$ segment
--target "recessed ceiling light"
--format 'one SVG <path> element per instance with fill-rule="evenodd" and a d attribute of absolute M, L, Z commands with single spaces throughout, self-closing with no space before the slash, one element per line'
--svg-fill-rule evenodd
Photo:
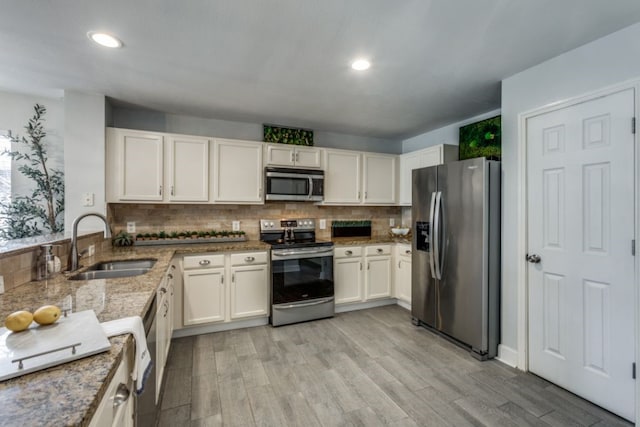
<path fill-rule="evenodd" d="M 370 62 L 365 59 L 359 59 L 354 61 L 351 65 L 351 66 L 354 70 L 361 71 L 369 69 L 371 65 Z"/>
<path fill-rule="evenodd" d="M 87 32 L 87 36 L 96 43 L 106 47 L 113 48 L 118 48 L 122 47 L 123 43 L 116 37 L 106 33 L 98 32 L 92 32 Z"/>

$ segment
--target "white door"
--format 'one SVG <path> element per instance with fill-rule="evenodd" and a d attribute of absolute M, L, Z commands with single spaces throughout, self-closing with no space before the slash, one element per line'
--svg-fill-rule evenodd
<path fill-rule="evenodd" d="M 392 204 L 396 203 L 397 195 L 397 170 L 398 156 L 393 155 L 375 154 L 364 153 L 364 169 L 363 180 L 364 204 Z"/>
<path fill-rule="evenodd" d="M 634 259 L 632 255 L 632 240 L 634 236 L 634 139 L 631 125 L 634 114 L 634 90 L 627 90 L 536 116 L 527 120 L 528 213 L 529 365 L 531 371 L 607 409 L 633 421 L 635 396 L 632 369 L 634 358 Z M 539 262 L 531 258 L 540 256 Z"/>
<path fill-rule="evenodd" d="M 321 149 L 317 148 L 301 147 L 296 147 L 295 154 L 295 164 L 297 167 L 312 168 L 320 168 L 321 166 L 322 153 Z"/>
<path fill-rule="evenodd" d="M 379 257 L 366 257 L 366 263 L 367 267 L 365 287 L 366 291 L 366 300 L 389 297 L 391 296 L 391 256 L 381 256 Z"/>
<path fill-rule="evenodd" d="M 250 141 L 215 139 L 214 145 L 212 182 L 213 192 L 213 203 L 232 203 L 263 204 L 262 187 L 263 183 L 262 150 L 262 143 Z"/>
<path fill-rule="evenodd" d="M 295 147 L 290 145 L 282 144 L 266 144 L 265 157 L 265 161 L 266 165 L 281 166 L 295 166 Z"/>
<path fill-rule="evenodd" d="M 359 302 L 363 300 L 362 283 L 362 258 L 358 256 L 353 258 L 342 258 L 334 259 L 335 300 L 335 304 L 342 304 L 346 303 Z"/>
<path fill-rule="evenodd" d="M 189 270 L 185 271 L 183 276 L 184 288 L 183 301 L 184 321 L 184 325 L 192 325 L 206 323 L 216 322 L 225 320 L 225 297 L 224 274 L 224 268 L 217 268 L 213 269 L 205 269 Z"/>
<path fill-rule="evenodd" d="M 133 132 L 122 131 L 120 138 L 121 147 L 119 164 L 122 172 L 119 199 L 125 201 L 163 201 L 163 138 L 162 134 Z"/>
<path fill-rule="evenodd" d="M 205 138 L 188 137 L 180 136 L 168 136 L 169 157 L 169 173 L 170 179 L 169 200 L 173 202 L 207 202 L 209 198 L 209 140 Z"/>
<path fill-rule="evenodd" d="M 231 319 L 236 319 L 257 316 L 264 316 L 269 314 L 269 285 L 267 265 L 263 265 L 232 267 L 231 272 L 232 276 L 231 281 Z"/>
<path fill-rule="evenodd" d="M 329 204 L 333 203 L 338 204 L 358 204 L 361 200 L 360 180 L 361 170 L 361 154 L 355 151 L 337 150 L 326 149 L 325 152 L 325 162 L 324 203 Z"/>

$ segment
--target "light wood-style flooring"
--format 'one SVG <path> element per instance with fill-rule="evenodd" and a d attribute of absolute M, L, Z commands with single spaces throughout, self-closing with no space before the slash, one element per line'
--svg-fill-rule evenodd
<path fill-rule="evenodd" d="M 538 377 L 515 370 L 497 361 L 478 362 L 468 352 L 424 329 L 411 324 L 409 312 L 397 305 L 339 314 L 334 318 L 275 328 L 268 326 L 222 332 L 173 340 L 167 367 L 167 375 L 159 422 L 160 426 L 388 426 L 627 426 L 631 424 Z"/>

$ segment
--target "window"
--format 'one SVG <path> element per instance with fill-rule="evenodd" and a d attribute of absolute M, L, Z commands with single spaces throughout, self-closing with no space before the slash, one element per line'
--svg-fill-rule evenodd
<path fill-rule="evenodd" d="M 0 199 L 0 203 L 9 203 L 11 200 L 11 156 L 1 154 L 5 151 L 11 151 L 11 143 L 10 139 L 4 136 L 5 132 L 0 131 Z M 0 217 L 0 229 L 3 229 L 7 226 L 4 218 Z"/>

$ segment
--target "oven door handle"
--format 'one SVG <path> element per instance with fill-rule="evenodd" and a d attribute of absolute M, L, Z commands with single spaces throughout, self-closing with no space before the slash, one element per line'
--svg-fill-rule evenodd
<path fill-rule="evenodd" d="M 306 303 L 299 303 L 287 305 L 273 305 L 273 309 L 280 310 L 293 309 L 297 308 L 304 307 L 314 306 L 331 302 L 335 299 L 332 297 L 324 299 L 320 300 L 318 300 Z"/>
<path fill-rule="evenodd" d="M 315 255 L 319 254 L 327 256 L 333 255 L 333 249 L 328 250 L 321 250 L 299 251 L 288 251 L 280 252 L 272 251 L 272 256 L 279 257 L 295 256 L 296 257 L 304 257 L 308 255 Z"/>

